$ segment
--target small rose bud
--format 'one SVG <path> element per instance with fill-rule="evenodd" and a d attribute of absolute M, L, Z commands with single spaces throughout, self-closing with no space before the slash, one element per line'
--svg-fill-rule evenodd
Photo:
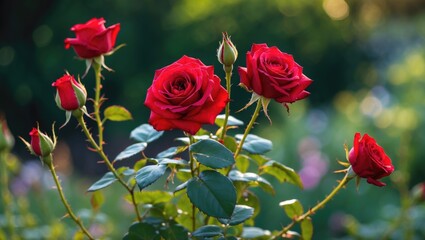
<path fill-rule="evenodd" d="M 53 83 L 52 86 L 57 88 L 57 93 L 55 99 L 58 106 L 60 108 L 67 111 L 73 111 L 81 108 L 85 105 L 87 97 L 87 92 L 85 88 L 81 83 L 76 81 L 74 77 L 68 74 L 64 74 L 64 75 Z"/>
<path fill-rule="evenodd" d="M 232 42 L 231 42 L 230 38 L 226 32 L 223 32 L 223 38 L 217 53 L 218 61 L 226 67 L 231 67 L 235 62 L 238 56 L 238 52 L 236 48 Z"/>
<path fill-rule="evenodd" d="M 4 118 L 0 117 L 0 151 L 9 150 L 13 148 L 14 144 L 14 138 L 9 129 L 8 128 L 6 120 Z"/>
<path fill-rule="evenodd" d="M 51 154 L 55 147 L 54 141 L 48 136 L 47 135 L 42 133 L 38 128 L 33 128 L 29 134 L 31 137 L 31 148 L 34 154 L 42 157 L 47 156 Z"/>

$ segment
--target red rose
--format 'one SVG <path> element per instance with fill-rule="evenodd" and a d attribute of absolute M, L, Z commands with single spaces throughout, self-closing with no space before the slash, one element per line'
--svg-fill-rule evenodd
<path fill-rule="evenodd" d="M 106 29 L 104 25 L 105 21 L 103 18 L 94 18 L 83 24 L 78 24 L 74 25 L 70 30 L 76 33 L 76 38 L 65 38 L 65 48 L 68 49 L 71 45 L 79 57 L 86 59 L 97 57 L 113 50 L 116 40 L 117 35 L 120 29 L 120 23 L 111 26 Z"/>
<path fill-rule="evenodd" d="M 240 66 L 238 70 L 242 84 L 257 94 L 266 98 L 273 99 L 280 103 L 291 103 L 306 98 L 310 93 L 304 90 L 312 83 L 312 80 L 305 76 L 302 72 L 302 67 L 295 62 L 292 55 L 282 52 L 276 47 L 268 47 L 267 44 L 253 44 L 251 50 L 246 53 L 246 68 Z"/>
<path fill-rule="evenodd" d="M 170 65 L 156 71 L 153 81 L 152 86 L 148 89 L 145 104 L 152 111 L 148 122 L 157 130 L 161 130 L 180 129 L 194 135 L 200 129 L 202 124 L 213 124 L 217 115 L 222 111 L 228 101 L 228 93 L 220 84 L 220 80 L 218 76 L 214 75 L 214 66 L 206 66 L 198 59 L 185 56 Z"/>
<path fill-rule="evenodd" d="M 85 87 L 81 83 L 77 82 L 73 76 L 66 74 L 60 78 L 53 83 L 52 86 L 56 87 L 57 91 L 56 97 L 55 99 L 58 106 L 60 108 L 67 111 L 71 111 L 79 109 L 85 105 L 87 94 Z"/>
<path fill-rule="evenodd" d="M 360 133 L 355 133 L 354 139 L 353 146 L 349 153 L 349 161 L 351 164 L 352 168 L 356 175 L 363 178 L 367 178 L 367 182 L 374 185 L 379 186 L 385 186 L 385 183 L 378 181 L 382 178 L 391 174 L 394 170 L 391 160 L 385 153 L 383 148 L 377 144 L 375 140 L 367 134 L 364 134 L 362 138 Z"/>

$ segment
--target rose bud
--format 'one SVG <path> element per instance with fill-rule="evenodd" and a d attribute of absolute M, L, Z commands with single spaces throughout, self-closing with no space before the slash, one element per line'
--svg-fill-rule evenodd
<path fill-rule="evenodd" d="M 64 75 L 53 83 L 51 86 L 56 87 L 57 91 L 55 99 L 58 107 L 64 110 L 69 111 L 73 111 L 81 108 L 86 104 L 87 93 L 85 87 L 81 83 L 76 81 L 74 77 L 68 74 L 64 74 Z"/>
<path fill-rule="evenodd" d="M 295 62 L 292 55 L 282 52 L 276 47 L 269 47 L 265 44 L 253 44 L 251 50 L 246 53 L 246 67 L 239 67 L 238 70 L 240 77 L 241 85 L 247 89 L 262 97 L 269 99 L 273 99 L 278 102 L 283 104 L 288 108 L 287 103 L 291 103 L 306 98 L 310 93 L 305 90 L 313 81 L 303 74 L 302 67 Z"/>
<path fill-rule="evenodd" d="M 362 178 L 366 178 L 368 183 L 378 186 L 385 186 L 386 184 L 378 180 L 384 177 L 389 176 L 394 170 L 391 160 L 385 153 L 383 148 L 377 144 L 375 140 L 367 134 L 364 134 L 362 138 L 360 133 L 356 133 L 354 137 L 353 147 L 349 152 L 348 159 L 356 175 Z"/>
<path fill-rule="evenodd" d="M 8 128 L 6 120 L 2 117 L 0 117 L 0 151 L 9 150 L 13 148 L 15 141 L 13 136 L 10 132 L 9 128 Z"/>
<path fill-rule="evenodd" d="M 238 56 L 238 52 L 236 48 L 232 42 L 231 42 L 230 38 L 226 32 L 222 32 L 223 37 L 222 41 L 218 49 L 217 55 L 218 59 L 219 62 L 225 66 L 223 67 L 231 67 L 235 62 Z"/>
<path fill-rule="evenodd" d="M 120 30 L 120 25 L 119 23 L 106 28 L 104 24 L 105 24 L 105 20 L 102 18 L 94 18 L 83 24 L 76 24 L 70 29 L 76 34 L 76 38 L 65 38 L 65 48 L 68 49 L 72 46 L 77 55 L 81 58 L 85 59 L 89 59 L 97 57 L 108 53 L 112 51 L 114 47 L 116 41 L 117 35 Z"/>
<path fill-rule="evenodd" d="M 29 134 L 31 138 L 30 144 L 25 140 L 22 138 L 20 139 L 24 142 L 31 153 L 32 154 L 40 157 L 41 160 L 46 164 L 51 164 L 52 162 L 52 158 L 51 154 L 55 148 L 56 144 L 56 137 L 54 131 L 53 132 L 53 141 L 48 135 L 41 132 L 37 126 L 37 128 L 33 128 Z M 53 130 L 53 125 L 52 128 Z"/>
<path fill-rule="evenodd" d="M 202 124 L 213 124 L 218 114 L 223 110 L 227 103 L 229 98 L 228 93 L 220 84 L 220 78 L 214 74 L 214 67 L 205 65 L 198 59 L 185 56 L 170 65 L 156 71 L 154 77 L 152 85 L 148 88 L 145 104 L 151 111 L 149 122 L 157 131 L 164 130 L 179 129 L 194 135 L 200 129 Z"/>

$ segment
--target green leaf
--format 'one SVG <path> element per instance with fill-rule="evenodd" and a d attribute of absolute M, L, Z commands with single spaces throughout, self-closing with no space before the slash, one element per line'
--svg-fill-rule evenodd
<path fill-rule="evenodd" d="M 293 169 L 286 166 L 278 162 L 274 161 L 271 160 L 265 164 L 260 168 L 260 174 L 266 173 L 271 175 L 281 182 L 287 182 L 295 185 L 301 188 L 303 188 L 302 182 L 299 176 Z"/>
<path fill-rule="evenodd" d="M 187 181 L 179 185 L 175 188 L 174 192 L 177 192 L 187 188 L 187 186 L 189 182 L 190 181 Z"/>
<path fill-rule="evenodd" d="M 250 163 L 249 161 L 249 157 L 245 155 L 241 154 L 242 155 L 237 156 L 236 161 L 236 168 L 243 173 L 247 171 L 249 167 Z"/>
<path fill-rule="evenodd" d="M 157 155 L 155 158 L 168 158 L 172 157 L 177 154 L 178 154 L 179 148 L 180 147 L 171 147 L 167 149 L 166 150 L 159 153 Z"/>
<path fill-rule="evenodd" d="M 181 240 L 188 239 L 188 230 L 182 226 L 177 224 L 170 224 L 164 228 L 161 228 L 160 233 L 163 238 L 163 239 L 170 240 Z"/>
<path fill-rule="evenodd" d="M 112 172 L 107 172 L 102 178 L 97 181 L 91 186 L 89 188 L 87 191 L 89 192 L 93 192 L 107 187 L 116 181 L 118 181 L 117 180 Z"/>
<path fill-rule="evenodd" d="M 114 105 L 114 106 L 107 107 L 104 112 L 104 115 L 106 119 L 113 121 L 124 121 L 131 120 L 132 118 L 132 116 L 130 112 L 125 108 L 121 106 Z"/>
<path fill-rule="evenodd" d="M 202 172 L 199 176 L 191 179 L 188 184 L 187 189 L 187 194 L 192 203 L 199 209 L 207 215 L 219 218 L 230 218 L 236 205 L 236 191 L 231 181 L 226 177 L 215 171 L 207 170 Z"/>
<path fill-rule="evenodd" d="M 235 152 L 237 148 L 238 144 L 237 145 L 236 139 L 230 136 L 225 136 L 224 141 L 224 143 L 223 143 L 226 148 L 228 148 L 231 152 Z"/>
<path fill-rule="evenodd" d="M 192 236 L 197 237 L 204 238 L 208 238 L 218 236 L 223 234 L 222 230 L 219 226 L 213 225 L 206 225 L 199 228 L 192 233 Z"/>
<path fill-rule="evenodd" d="M 259 186 L 264 190 L 269 193 L 274 194 L 275 192 L 273 186 L 265 179 L 254 173 L 249 172 L 247 173 L 240 173 L 242 172 L 236 170 L 232 170 L 229 174 L 229 178 L 233 181 L 237 181 L 250 183 L 249 184 L 249 186 Z"/>
<path fill-rule="evenodd" d="M 170 192 L 158 190 L 152 190 L 154 191 L 149 191 L 137 192 L 136 197 L 136 199 L 138 203 L 147 204 L 153 204 L 166 203 L 171 201 L 173 197 L 172 193 Z"/>
<path fill-rule="evenodd" d="M 130 135 L 130 138 L 140 142 L 144 142 L 149 143 L 157 139 L 162 136 L 163 132 L 164 131 L 156 131 L 151 125 L 147 124 L 143 124 L 133 130 Z"/>
<path fill-rule="evenodd" d="M 246 193 L 245 191 L 240 199 L 239 197 L 238 204 L 245 205 L 252 207 L 254 210 L 253 217 L 256 217 L 259 213 L 261 209 L 260 201 L 259 199 L 254 193 L 250 191 L 246 191 Z"/>
<path fill-rule="evenodd" d="M 168 164 L 181 165 L 185 166 L 188 165 L 187 161 L 180 159 L 175 159 L 165 158 L 161 158 L 163 159 L 158 159 L 158 163 L 166 165 Z"/>
<path fill-rule="evenodd" d="M 140 239 L 147 240 L 158 240 L 160 239 L 160 235 L 156 233 L 157 231 L 154 226 L 151 225 L 147 223 L 142 222 L 138 222 L 131 225 L 128 232 L 124 237 L 123 240 L 142 240 Z"/>
<path fill-rule="evenodd" d="M 271 232 L 267 230 L 264 230 L 260 228 L 256 227 L 244 227 L 243 230 L 242 235 L 242 239 L 270 239 Z"/>
<path fill-rule="evenodd" d="M 227 126 L 241 126 L 245 123 L 244 122 L 232 116 L 229 116 L 228 119 Z M 215 120 L 215 124 L 220 127 L 223 127 L 224 124 L 225 114 L 221 114 L 217 116 Z"/>
<path fill-rule="evenodd" d="M 92 195 L 90 201 L 92 207 L 95 211 L 99 209 L 102 204 L 103 204 L 105 200 L 102 191 L 95 191 Z"/>
<path fill-rule="evenodd" d="M 290 199 L 292 200 L 288 200 L 280 202 L 279 205 L 281 207 L 285 210 L 285 212 L 289 218 L 293 219 L 297 217 L 302 215 L 304 212 L 302 204 L 296 199 Z"/>
<path fill-rule="evenodd" d="M 248 134 L 242 147 L 242 149 L 249 152 L 249 153 L 256 154 L 263 154 L 271 150 L 272 148 L 272 143 L 271 141 L 252 134 Z M 243 136 L 242 134 L 237 134 L 235 137 L 239 140 L 241 140 Z"/>
<path fill-rule="evenodd" d="M 160 165 L 149 165 L 144 167 L 137 171 L 135 178 L 138 185 L 140 189 L 141 190 L 153 183 L 157 180 L 165 173 L 167 166 L 162 164 L 158 164 Z"/>
<path fill-rule="evenodd" d="M 300 224 L 301 230 L 302 240 L 311 240 L 313 235 L 313 226 L 311 218 L 305 218 Z"/>
<path fill-rule="evenodd" d="M 114 160 L 115 161 L 119 161 L 130 157 L 142 151 L 147 147 L 147 143 L 145 142 L 141 142 L 129 146 L 124 150 L 120 153 L 118 155 Z"/>
<path fill-rule="evenodd" d="M 252 216 L 253 216 L 254 212 L 254 209 L 251 207 L 244 205 L 236 205 L 233 213 L 230 219 L 226 219 L 220 218 L 218 220 L 219 222 L 224 224 L 228 224 L 232 226 L 237 225 L 245 221 Z"/>
<path fill-rule="evenodd" d="M 224 168 L 230 166 L 235 163 L 234 157 L 232 152 L 224 146 L 218 142 L 214 140 L 209 139 L 205 139 L 197 142 L 189 147 L 189 149 L 193 154 L 197 161 L 204 165 L 215 169 Z"/>

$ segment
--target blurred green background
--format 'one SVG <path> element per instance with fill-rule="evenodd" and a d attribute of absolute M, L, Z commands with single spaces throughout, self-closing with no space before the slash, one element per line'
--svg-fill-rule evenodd
<path fill-rule="evenodd" d="M 73 75 L 83 75 L 85 63 L 76 59 L 73 50 L 65 50 L 63 40 L 74 35 L 69 28 L 77 23 L 83 23 L 94 17 L 104 17 L 109 25 L 122 23 L 116 44 L 126 43 L 125 47 L 106 59 L 106 64 L 116 72 L 105 72 L 103 84 L 105 96 L 109 99 L 105 105 L 124 105 L 133 115 L 134 121 L 122 123 L 108 123 L 106 127 L 107 154 L 114 156 L 130 143 L 129 132 L 138 125 L 147 122 L 149 111 L 143 104 L 146 92 L 151 83 L 155 70 L 173 62 L 184 55 L 200 58 L 205 64 L 216 66 L 216 74 L 223 78 L 224 74 L 215 56 L 222 30 L 229 33 L 240 54 L 236 65 L 245 66 L 245 53 L 250 50 L 252 43 L 267 43 L 293 55 L 295 59 L 304 69 L 304 74 L 315 81 L 308 89 L 312 93 L 309 98 L 291 105 L 289 116 L 284 107 L 274 103 L 270 106 L 271 125 L 263 115 L 258 121 L 262 124 L 253 131 L 261 136 L 272 140 L 275 148 L 268 156 L 300 171 L 306 186 L 304 191 L 285 185 L 277 187 L 278 193 L 273 198 L 259 191 L 265 203 L 256 225 L 269 229 L 277 229 L 288 222 L 283 213 L 276 211 L 279 202 L 296 197 L 307 207 L 313 205 L 331 190 L 340 176 L 331 172 L 341 168 L 336 161 L 345 159 L 343 143 L 350 145 L 355 132 L 368 133 L 373 136 L 393 160 L 396 170 L 391 179 L 386 179 L 387 187 L 379 188 L 362 183 L 357 192 L 353 182 L 326 207 L 314 216 L 315 239 L 350 239 L 349 232 L 357 226 L 359 234 L 366 238 L 377 239 L 399 213 L 404 191 L 408 191 L 415 184 L 424 181 L 425 135 L 425 0 L 360 0 L 356 1 L 334 0 L 262 0 L 201 0 L 82 1 L 23 0 L 1 2 L 0 43 L 0 110 L 6 117 L 13 135 L 26 137 L 37 121 L 43 131 L 49 131 L 53 122 L 60 126 L 65 120 L 65 115 L 54 103 L 55 89 L 50 85 L 67 70 Z M 71 202 L 88 207 L 90 198 L 80 186 L 88 186 L 107 169 L 97 163 L 98 157 L 85 149 L 86 143 L 75 121 L 70 123 L 59 131 L 60 145 L 58 165 L 68 179 Z M 423 206 L 414 210 L 405 226 L 397 230 L 393 239 L 399 239 L 404 229 L 412 229 L 419 238 L 424 237 L 425 211 Z M 113 236 L 120 236 L 130 222 L 115 205 L 117 201 L 107 200 L 105 222 L 121 219 L 123 225 L 111 229 Z M 237 86 L 239 80 L 236 71 L 233 77 L 232 111 L 240 109 L 249 101 L 250 95 Z M 34 202 L 29 206 L 35 209 L 41 204 L 58 203 L 55 191 L 29 190 Z M 13 149 L 25 166 L 31 158 L 19 141 Z M 93 95 L 94 81 L 91 71 L 83 81 L 89 93 Z M 234 116 L 248 122 L 253 109 L 234 114 Z M 172 146 L 172 139 L 181 133 L 166 133 Z M 155 153 L 165 148 L 161 145 L 147 150 Z M 59 217 L 62 209 L 59 204 L 52 215 Z M 37 196 L 37 191 L 48 191 L 51 196 Z M 41 223 L 45 217 L 41 211 L 35 217 Z M 113 190 L 106 190 L 114 198 Z M 243 130 L 232 130 L 234 134 Z"/>

